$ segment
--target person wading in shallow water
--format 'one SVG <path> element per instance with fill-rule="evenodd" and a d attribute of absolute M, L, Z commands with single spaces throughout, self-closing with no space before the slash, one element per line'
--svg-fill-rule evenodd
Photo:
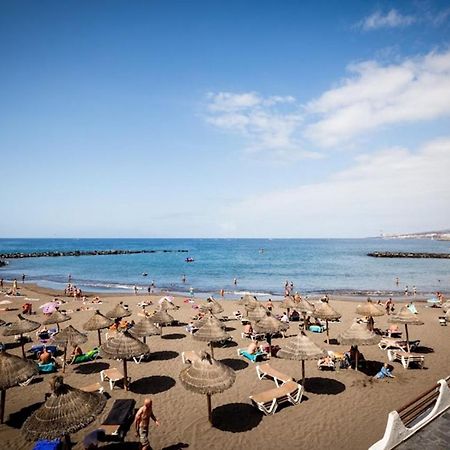
<path fill-rule="evenodd" d="M 136 436 L 138 436 L 140 441 L 140 450 L 150 450 L 150 445 L 148 437 L 149 429 L 149 423 L 151 418 L 155 422 L 156 426 L 160 425 L 153 412 L 152 405 L 152 400 L 147 397 L 144 401 L 144 405 L 137 411 L 134 422 L 135 426 Z"/>

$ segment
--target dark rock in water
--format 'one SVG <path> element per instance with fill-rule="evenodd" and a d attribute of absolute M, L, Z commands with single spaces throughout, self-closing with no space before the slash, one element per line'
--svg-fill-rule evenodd
<path fill-rule="evenodd" d="M 388 258 L 429 258 L 446 259 L 450 259 L 450 253 L 434 253 L 412 252 L 371 252 L 366 255 L 373 257 Z"/>
<path fill-rule="evenodd" d="M 86 251 L 76 250 L 63 252 L 55 251 L 42 252 L 22 253 L 17 252 L 15 253 L 4 253 L 0 254 L 0 268 L 8 263 L 2 260 L 3 259 L 36 258 L 37 257 L 52 257 L 75 256 L 87 256 L 124 255 L 150 253 L 162 252 L 166 253 L 175 252 L 181 252 L 185 253 L 189 251 L 183 249 L 179 250 L 116 250 L 94 250 Z"/>

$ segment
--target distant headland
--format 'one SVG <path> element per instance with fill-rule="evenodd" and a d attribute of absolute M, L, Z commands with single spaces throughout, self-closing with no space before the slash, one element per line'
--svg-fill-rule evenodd
<path fill-rule="evenodd" d="M 447 230 L 433 231 L 410 233 L 395 234 L 385 233 L 381 233 L 381 239 L 422 239 L 439 240 L 450 241 L 450 229 L 445 229 Z"/>

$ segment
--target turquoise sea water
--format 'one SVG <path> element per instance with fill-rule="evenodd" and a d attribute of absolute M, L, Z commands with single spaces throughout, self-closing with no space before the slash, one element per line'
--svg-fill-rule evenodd
<path fill-rule="evenodd" d="M 450 242 L 423 240 L 337 239 L 64 239 L 0 239 L 0 252 L 14 252 L 125 249 L 129 250 L 140 249 L 170 250 L 187 249 L 188 253 L 157 253 L 129 255 L 12 259 L 6 267 L 0 269 L 0 276 L 8 280 L 26 274 L 26 279 L 47 287 L 63 288 L 71 274 L 73 283 L 85 290 L 131 290 L 135 284 L 145 290 L 153 279 L 157 288 L 186 293 L 191 286 L 199 293 L 216 292 L 222 288 L 231 293 L 247 291 L 263 294 L 282 295 L 285 280 L 293 281 L 294 289 L 304 293 L 341 292 L 403 292 L 405 285 L 417 287 L 418 292 L 450 291 L 450 260 L 436 259 L 382 259 L 365 256 L 369 251 L 396 251 L 450 252 Z M 184 262 L 187 256 L 194 258 L 192 263 Z M 400 280 L 399 286 L 394 282 L 397 276 Z M 186 277 L 186 283 L 182 282 L 183 273 Z M 238 285 L 232 284 L 236 276 Z"/>

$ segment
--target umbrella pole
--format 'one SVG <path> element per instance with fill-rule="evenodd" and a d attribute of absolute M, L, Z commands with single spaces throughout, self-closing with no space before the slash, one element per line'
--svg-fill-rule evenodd
<path fill-rule="evenodd" d="M 146 341 L 146 336 L 144 336 L 143 338 L 143 342 L 145 345 Z"/>
<path fill-rule="evenodd" d="M 127 367 L 127 363 L 126 359 L 123 359 L 124 371 L 124 387 L 127 392 L 128 390 L 128 382 Z"/>
<path fill-rule="evenodd" d="M 358 354 L 359 352 L 357 348 L 355 355 L 355 371 L 358 371 Z"/>
<path fill-rule="evenodd" d="M 302 383 L 301 383 L 304 388 L 305 378 L 305 360 L 300 361 L 302 362 Z"/>
<path fill-rule="evenodd" d="M 305 312 L 303 314 L 303 330 L 306 331 L 307 329 L 307 316 Z"/>
<path fill-rule="evenodd" d="M 211 394 L 209 394 L 209 393 L 205 395 L 207 395 L 207 399 L 208 415 L 208 419 L 211 425 L 212 425 L 212 416 L 211 399 Z"/>
<path fill-rule="evenodd" d="M 5 405 L 6 395 L 6 391 L 7 390 L 3 389 L 1 391 L 1 398 L 0 403 L 1 401 L 0 410 L 0 423 L 3 424 L 4 422 L 4 415 Z"/>
<path fill-rule="evenodd" d="M 59 323 L 56 323 L 57 327 L 57 331 L 59 334 L 60 330 Z"/>
<path fill-rule="evenodd" d="M 24 343 L 23 334 L 20 334 L 20 341 L 22 350 L 22 354 L 24 359 L 26 358 L 25 350 L 24 349 Z"/>
<path fill-rule="evenodd" d="M 64 374 L 65 370 L 66 361 L 67 347 L 67 342 L 64 348 L 63 361 L 62 371 Z"/>
<path fill-rule="evenodd" d="M 273 356 L 272 355 L 271 342 L 272 338 L 271 340 L 271 334 L 269 333 L 267 334 L 266 335 L 266 340 L 268 344 L 269 348 L 269 357 Z"/>
<path fill-rule="evenodd" d="M 163 325 L 161 324 L 159 324 L 160 330 L 160 336 L 162 336 L 163 332 L 162 327 L 163 329 Z"/>
<path fill-rule="evenodd" d="M 211 348 L 211 357 L 214 358 L 213 344 L 212 340 L 209 344 Z"/>
<path fill-rule="evenodd" d="M 407 350 L 409 354 L 410 351 L 409 336 L 408 331 L 408 327 L 406 323 L 405 325 L 406 340 L 407 346 Z"/>
<path fill-rule="evenodd" d="M 100 329 L 96 330 L 98 331 L 98 338 L 99 346 L 101 346 L 101 333 Z"/>
<path fill-rule="evenodd" d="M 326 324 L 327 340 L 327 344 L 329 344 L 329 331 L 328 320 L 326 320 Z"/>

